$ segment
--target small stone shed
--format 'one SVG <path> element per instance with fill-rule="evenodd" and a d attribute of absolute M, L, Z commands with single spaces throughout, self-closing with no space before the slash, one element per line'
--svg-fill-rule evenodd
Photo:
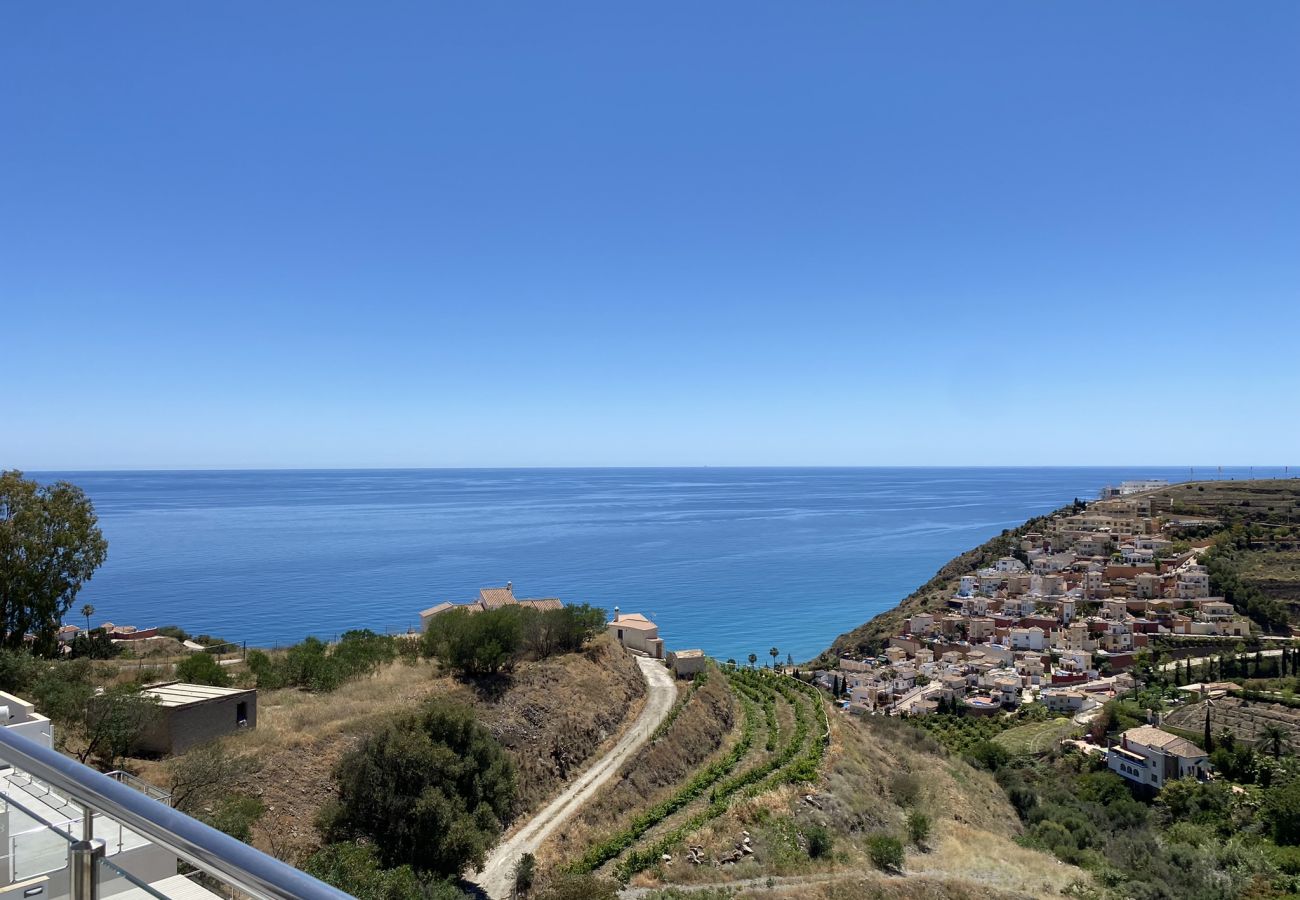
<path fill-rule="evenodd" d="M 707 659 L 702 649 L 687 649 L 670 652 L 668 656 L 669 664 L 679 678 L 689 678 L 705 670 Z"/>
<path fill-rule="evenodd" d="M 192 747 L 238 731 L 255 728 L 257 716 L 257 690 L 171 682 L 145 687 L 141 693 L 155 698 L 158 706 L 151 722 L 145 729 L 137 743 L 137 749 L 146 754 L 166 755 L 183 753 Z"/>

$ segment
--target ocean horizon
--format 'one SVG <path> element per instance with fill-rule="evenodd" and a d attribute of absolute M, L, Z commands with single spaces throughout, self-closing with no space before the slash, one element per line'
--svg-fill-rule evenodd
<path fill-rule="evenodd" d="M 95 605 L 94 621 L 145 627 L 171 624 L 255 646 L 279 646 L 313 635 L 329 639 L 353 627 L 396 632 L 418 627 L 418 611 L 439 602 L 471 600 L 480 587 L 513 584 L 518 597 L 554 597 L 653 617 L 668 648 L 700 647 L 714 657 L 743 659 L 751 652 L 767 661 L 770 646 L 803 661 L 826 648 L 834 637 L 896 604 L 954 556 L 1031 517 L 1097 494 L 1105 485 L 1136 478 L 1188 479 L 1189 467 L 749 468 L 649 468 L 133 470 L 29 473 L 43 482 L 65 479 L 84 487 L 94 503 L 109 546 L 108 560 L 80 595 L 67 620 L 76 623 L 82 603 Z M 1281 476 L 1283 467 L 1223 468 L 1221 478 Z M 1197 468 L 1197 477 L 1220 477 L 1216 467 Z"/>

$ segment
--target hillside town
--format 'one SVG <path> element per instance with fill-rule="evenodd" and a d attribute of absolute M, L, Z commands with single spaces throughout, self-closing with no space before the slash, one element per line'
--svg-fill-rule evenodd
<path fill-rule="evenodd" d="M 1164 485 L 1144 480 L 1105 489 L 1100 500 L 1051 516 L 1044 530 L 1025 533 L 1013 553 L 988 566 L 962 575 L 944 610 L 913 614 L 877 657 L 839 658 L 838 671 L 819 673 L 827 685 L 838 679 L 848 712 L 921 715 L 958 709 L 969 715 L 991 715 L 1037 700 L 1056 713 L 1076 715 L 1134 687 L 1129 671 L 1137 655 L 1159 634 L 1227 638 L 1249 636 L 1251 625 L 1224 598 L 1211 596 L 1209 572 L 1198 560 L 1210 543 L 1186 537 L 1218 525 L 1214 519 L 1174 514 L 1169 500 L 1147 493 Z"/>

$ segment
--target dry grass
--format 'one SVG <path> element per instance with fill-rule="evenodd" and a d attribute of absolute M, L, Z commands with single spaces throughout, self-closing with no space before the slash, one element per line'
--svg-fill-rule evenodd
<path fill-rule="evenodd" d="M 255 846 L 298 864 L 319 845 L 315 822 L 320 811 L 334 796 L 331 772 L 348 751 L 397 712 L 410 711 L 432 696 L 445 696 L 472 706 L 514 759 L 519 775 L 516 810 L 521 815 L 551 796 L 629 722 L 633 721 L 645 692 L 644 681 L 633 660 L 601 636 L 587 651 L 524 664 L 491 691 L 483 691 L 439 671 L 437 664 L 394 662 L 373 675 L 349 682 L 327 695 L 292 689 L 260 692 L 257 729 L 223 739 L 232 752 L 256 756 L 262 763 L 261 774 L 236 788 L 261 799 L 267 810 L 254 829 Z M 167 786 L 166 764 L 139 761 L 134 768 L 153 782 Z"/>

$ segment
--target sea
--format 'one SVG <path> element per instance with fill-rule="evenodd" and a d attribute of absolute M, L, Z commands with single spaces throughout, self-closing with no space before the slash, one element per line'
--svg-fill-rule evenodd
<path fill-rule="evenodd" d="M 700 648 L 716 658 L 769 657 L 771 647 L 799 662 L 817 655 L 838 635 L 898 603 L 951 558 L 1003 530 L 1126 479 L 1277 476 L 1282 469 L 1134 468 L 762 468 L 260 471 L 102 471 L 29 473 L 41 481 L 70 480 L 90 494 L 109 545 L 108 560 L 83 589 L 68 620 L 76 623 L 82 603 L 94 604 L 94 624 L 174 625 L 253 646 L 280 647 L 311 635 L 329 639 L 353 627 L 392 633 L 418 627 L 418 611 L 442 601 L 470 601 L 481 587 L 511 584 L 519 598 L 550 597 L 646 615 L 656 622 L 669 649 Z"/>

